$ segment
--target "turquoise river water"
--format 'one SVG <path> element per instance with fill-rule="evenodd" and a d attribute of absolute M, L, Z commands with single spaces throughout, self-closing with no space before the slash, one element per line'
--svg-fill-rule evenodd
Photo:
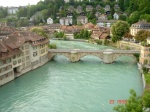
<path fill-rule="evenodd" d="M 35 70 L 29 72 L 20 77 L 13 81 L 1 87 L 0 88 L 0 112 L 113 112 L 113 107 L 119 104 L 119 101 L 125 100 L 130 96 L 129 91 L 130 89 L 134 89 L 138 95 L 141 95 L 143 90 L 142 85 L 142 81 L 141 76 L 137 68 L 136 61 L 131 57 L 124 56 L 117 59 L 115 63 L 111 64 L 105 64 L 98 58 L 94 56 L 87 56 L 82 58 L 80 62 L 72 63 L 64 56 L 60 55 L 61 56 L 55 56 L 54 60 L 49 62 L 43 66 Z M 56 41 L 51 41 L 51 43 L 57 43 L 58 48 L 69 49 L 107 49 L 111 47 L 102 46 L 86 43 L 81 42 L 63 41 L 58 41 L 54 40 Z"/>

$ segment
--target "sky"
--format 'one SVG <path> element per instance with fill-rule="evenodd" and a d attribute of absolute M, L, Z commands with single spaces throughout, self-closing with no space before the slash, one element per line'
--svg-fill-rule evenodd
<path fill-rule="evenodd" d="M 3 7 L 10 6 L 25 6 L 29 4 L 31 5 L 35 4 L 41 0 L 0 0 L 0 6 L 5 6 Z"/>

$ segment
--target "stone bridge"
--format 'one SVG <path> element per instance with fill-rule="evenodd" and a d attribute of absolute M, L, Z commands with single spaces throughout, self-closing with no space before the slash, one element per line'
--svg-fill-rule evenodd
<path fill-rule="evenodd" d="M 140 51 L 136 50 L 114 50 L 110 49 L 102 50 L 89 50 L 73 49 L 49 49 L 48 52 L 49 52 L 48 57 L 49 55 L 49 60 L 50 60 L 56 55 L 63 55 L 67 57 L 71 62 L 76 62 L 80 61 L 81 58 L 88 55 L 92 55 L 97 57 L 101 59 L 104 63 L 113 63 L 116 59 L 117 58 L 121 56 L 131 56 L 135 58 L 133 54 L 140 54 Z"/>

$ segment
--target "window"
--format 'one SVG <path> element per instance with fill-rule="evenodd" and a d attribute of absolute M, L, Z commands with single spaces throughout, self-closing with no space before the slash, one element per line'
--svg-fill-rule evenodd
<path fill-rule="evenodd" d="M 27 45 L 26 44 L 25 49 L 29 49 L 29 45 Z"/>
<path fill-rule="evenodd" d="M 6 60 L 3 60 L 3 64 L 6 64 Z"/>
<path fill-rule="evenodd" d="M 18 54 L 17 57 L 20 57 L 20 54 Z"/>
<path fill-rule="evenodd" d="M 3 65 L 2 61 L 0 61 L 0 66 Z"/>
<path fill-rule="evenodd" d="M 17 58 L 15 57 L 17 56 L 13 56 L 13 59 Z"/>
<path fill-rule="evenodd" d="M 25 53 L 26 55 L 29 54 L 29 50 L 28 49 Z"/>
<path fill-rule="evenodd" d="M 8 74 L 5 74 L 5 77 L 8 77 Z"/>
<path fill-rule="evenodd" d="M 10 57 L 9 59 L 6 60 L 7 63 L 10 63 L 11 61 Z"/>
<path fill-rule="evenodd" d="M 18 63 L 21 63 L 21 59 L 20 60 L 19 58 Z"/>
<path fill-rule="evenodd" d="M 26 60 L 29 60 L 29 56 L 28 57 L 27 55 Z"/>
<path fill-rule="evenodd" d="M 13 65 L 16 65 L 18 63 L 15 61 L 14 60 Z"/>
<path fill-rule="evenodd" d="M 33 52 L 33 57 L 37 56 L 37 51 L 35 52 Z"/>

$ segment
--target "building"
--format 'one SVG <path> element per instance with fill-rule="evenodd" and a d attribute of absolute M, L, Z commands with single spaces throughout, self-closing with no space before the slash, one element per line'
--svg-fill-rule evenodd
<path fill-rule="evenodd" d="M 86 7 L 86 11 L 89 12 L 93 10 L 93 7 L 91 5 L 87 5 Z"/>
<path fill-rule="evenodd" d="M 88 18 L 85 16 L 78 16 L 77 19 L 77 24 L 84 24 L 88 23 Z"/>
<path fill-rule="evenodd" d="M 110 5 L 106 5 L 104 9 L 106 14 L 109 15 L 111 11 L 110 9 Z"/>
<path fill-rule="evenodd" d="M 110 39 L 110 29 L 109 28 L 101 27 L 96 26 L 96 27 L 92 29 L 92 33 L 91 38 L 98 40 L 100 39 L 104 40 L 102 39 Z"/>
<path fill-rule="evenodd" d="M 53 19 L 52 18 L 48 18 L 47 20 L 47 24 L 53 24 Z"/>
<path fill-rule="evenodd" d="M 100 20 L 108 20 L 108 18 L 106 14 L 102 14 L 97 17 L 99 21 Z"/>
<path fill-rule="evenodd" d="M 72 17 L 63 17 L 62 18 L 61 17 L 59 21 L 61 25 L 72 25 Z"/>
<path fill-rule="evenodd" d="M 5 23 L 0 23 L 0 39 L 7 36 L 15 31 L 15 29 L 9 26 Z"/>
<path fill-rule="evenodd" d="M 116 11 L 120 11 L 120 8 L 118 4 L 115 4 L 114 7 L 115 12 Z"/>
<path fill-rule="evenodd" d="M 7 10 L 8 14 L 16 14 L 18 10 L 18 7 L 8 7 Z"/>
<path fill-rule="evenodd" d="M 113 17 L 116 21 L 117 20 L 119 19 L 119 14 L 115 12 L 113 15 Z"/>
<path fill-rule="evenodd" d="M 110 28 L 113 24 L 117 22 L 117 20 L 98 20 L 97 23 L 98 26 L 103 27 L 109 27 Z"/>
<path fill-rule="evenodd" d="M 150 23 L 148 22 L 143 21 L 139 21 L 139 22 L 132 24 L 131 28 L 130 26 L 130 31 L 131 35 L 135 36 L 136 35 L 138 31 L 143 30 L 145 30 L 150 31 Z"/>
<path fill-rule="evenodd" d="M 43 65 L 44 64 L 48 61 L 48 47 L 49 39 L 38 35 L 32 32 L 21 32 L 17 31 L 0 40 L 0 86 L 7 83 L 17 77 L 18 77 L 23 74 L 38 67 Z"/>
<path fill-rule="evenodd" d="M 101 6 L 99 5 L 97 5 L 96 8 L 97 11 L 101 9 Z"/>
<path fill-rule="evenodd" d="M 148 68 L 150 68 L 150 46 L 141 46 L 141 50 L 140 61 L 139 61 L 142 66 L 144 66 Z"/>
<path fill-rule="evenodd" d="M 79 5 L 76 9 L 76 13 L 81 14 L 79 13 L 83 12 L 83 10 L 82 6 Z"/>

